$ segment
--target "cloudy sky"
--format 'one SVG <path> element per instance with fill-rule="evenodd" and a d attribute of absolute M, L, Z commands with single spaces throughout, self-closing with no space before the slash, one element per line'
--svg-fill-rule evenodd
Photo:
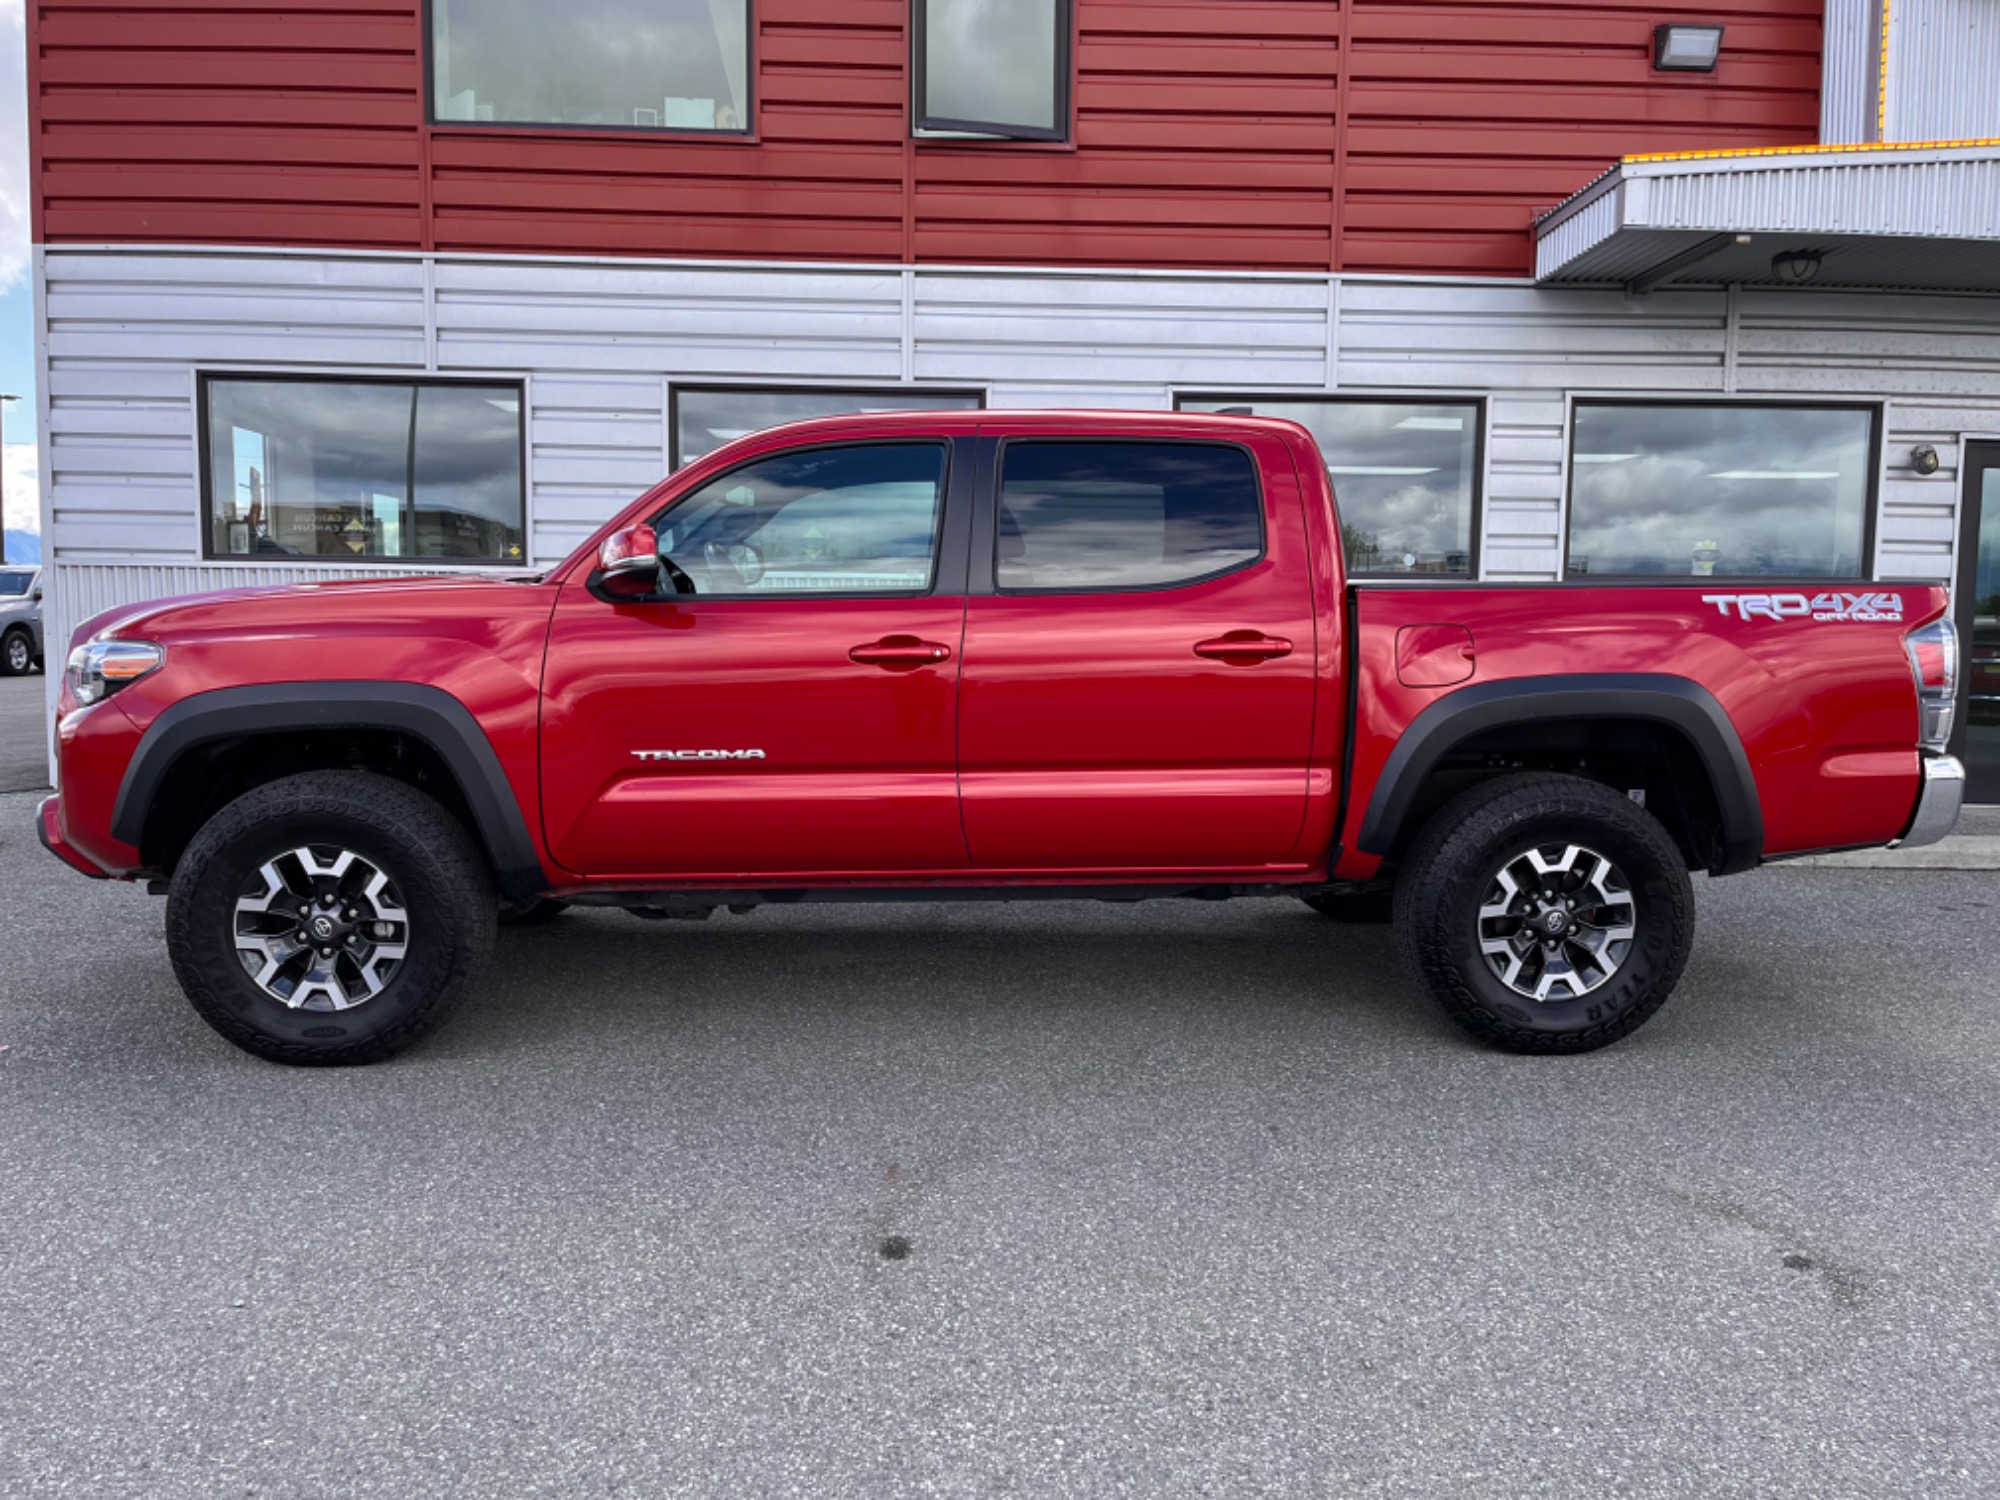
<path fill-rule="evenodd" d="M 20 395 L 23 399 L 6 409 L 4 459 L 5 526 L 11 529 L 39 529 L 33 415 L 32 295 L 29 280 L 29 205 L 26 136 L 24 0 L 0 0 L 0 390 Z"/>

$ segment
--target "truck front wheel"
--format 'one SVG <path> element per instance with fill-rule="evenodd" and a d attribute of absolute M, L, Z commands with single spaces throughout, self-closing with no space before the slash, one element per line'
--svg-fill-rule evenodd
<path fill-rule="evenodd" d="M 1402 866 L 1396 889 L 1394 926 L 1404 954 L 1449 1019 L 1481 1042 L 1519 1053 L 1581 1052 L 1608 1045 L 1638 1028 L 1667 1000 L 1685 964 L 1694 931 L 1694 907 L 1690 877 L 1672 838 L 1639 804 L 1598 783 L 1562 774 L 1517 774 L 1482 782 L 1445 805 L 1424 826 Z"/>
<path fill-rule="evenodd" d="M 436 1027 L 492 949 L 498 903 L 484 859 L 463 826 L 430 797 L 389 777 L 345 770 L 294 774 L 257 787 L 224 807 L 193 838 L 174 871 L 167 902 L 167 941 L 176 975 L 198 1014 L 230 1042 L 267 1060 L 298 1065 L 338 1065 L 380 1061 L 416 1043 Z"/>

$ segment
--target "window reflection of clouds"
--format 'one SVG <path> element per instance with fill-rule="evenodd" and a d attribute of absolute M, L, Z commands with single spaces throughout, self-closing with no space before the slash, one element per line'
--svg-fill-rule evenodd
<path fill-rule="evenodd" d="M 343 557 L 467 557 L 519 561 L 523 554 L 519 389 L 514 386 L 448 386 L 369 382 L 216 379 L 206 382 L 209 440 L 208 471 L 213 550 L 218 554 L 281 553 Z M 255 484 L 236 449 L 239 440 L 251 454 Z"/>
<path fill-rule="evenodd" d="M 748 389 L 682 389 L 676 391 L 676 451 L 679 463 L 686 464 L 746 434 L 791 422 L 821 417 L 880 411 L 975 409 L 979 403 L 977 396 L 958 393 L 926 393 L 914 391 L 779 391 Z"/>
<path fill-rule="evenodd" d="M 925 115 L 932 118 L 1050 130 L 1058 128 L 1056 76 L 1058 0 L 916 0 L 926 6 Z"/>
<path fill-rule="evenodd" d="M 1470 570 L 1479 409 L 1477 404 L 1345 401 L 1258 402 L 1224 401 L 1182 402 L 1183 410 L 1212 411 L 1251 409 L 1256 415 L 1294 420 L 1309 428 L 1329 465 L 1350 568 L 1358 571 L 1468 574 Z"/>
<path fill-rule="evenodd" d="M 434 109 L 439 120 L 586 124 L 605 126 L 741 130 L 747 128 L 747 0 L 569 0 L 557 7 L 540 0 L 433 0 Z"/>
<path fill-rule="evenodd" d="M 1860 577 L 1865 573 L 1863 543 L 1873 416 L 1868 410 L 1725 405 L 1639 406 L 1578 404 L 1575 411 L 1568 554 L 1572 574 L 1618 575 Z"/>

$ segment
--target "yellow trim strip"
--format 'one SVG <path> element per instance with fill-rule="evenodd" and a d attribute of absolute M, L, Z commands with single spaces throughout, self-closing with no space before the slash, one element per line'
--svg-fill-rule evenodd
<path fill-rule="evenodd" d="M 1886 119 L 1889 82 L 1891 0 L 1881 0 L 1882 16 L 1879 59 L 1877 141 L 1882 142 L 1887 136 Z"/>
<path fill-rule="evenodd" d="M 1627 164 L 1647 162 L 1779 156 L 1832 153 L 1888 152 L 1922 150 L 2000 148 L 2000 138 L 1922 142 L 1878 142 L 1851 144 L 1736 148 L 1700 151 L 1635 154 L 1623 156 L 1620 161 Z"/>

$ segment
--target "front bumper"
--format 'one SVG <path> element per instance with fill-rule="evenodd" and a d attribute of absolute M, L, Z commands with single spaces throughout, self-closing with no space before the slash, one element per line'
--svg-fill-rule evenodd
<path fill-rule="evenodd" d="M 110 878 L 108 872 L 98 867 L 66 841 L 62 831 L 60 815 L 60 793 L 46 798 L 38 805 L 36 819 L 38 835 L 43 846 L 73 868 L 88 876 L 98 879 Z"/>
<path fill-rule="evenodd" d="M 1963 800 L 1966 773 L 1962 763 L 1951 755 L 1926 755 L 1922 760 L 1923 782 L 1915 813 L 1908 829 L 1891 847 L 1909 848 L 1935 844 L 1950 833 L 1958 820 Z"/>

